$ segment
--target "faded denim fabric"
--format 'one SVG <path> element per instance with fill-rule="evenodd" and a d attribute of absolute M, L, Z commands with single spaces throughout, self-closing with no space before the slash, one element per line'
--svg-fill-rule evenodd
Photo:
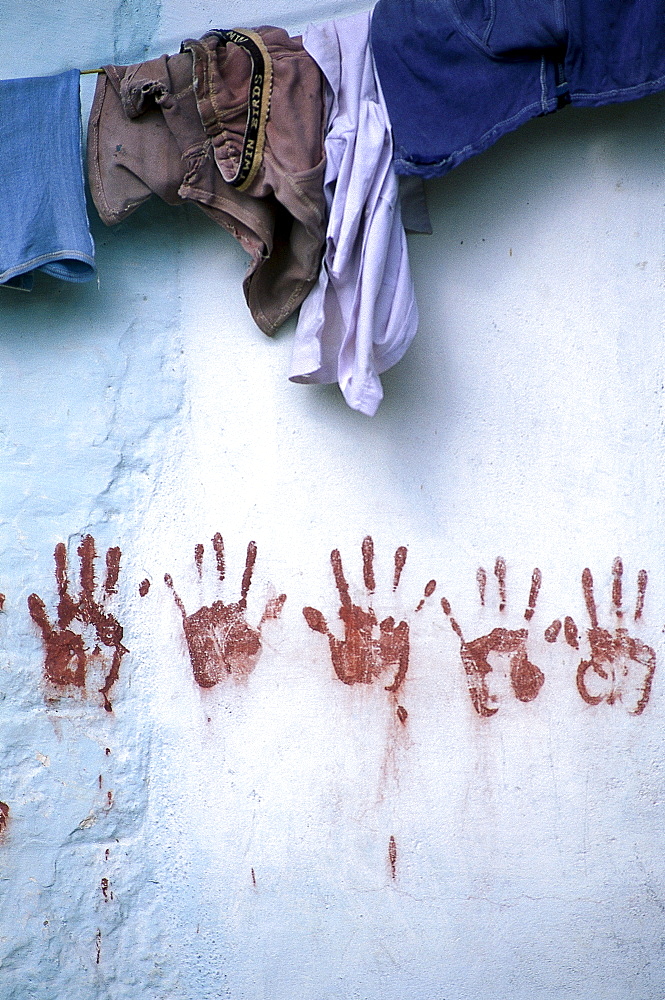
<path fill-rule="evenodd" d="M 0 198 L 0 283 L 27 290 L 32 288 L 34 270 L 39 269 L 57 278 L 72 282 L 86 282 L 95 276 L 94 246 L 86 211 L 82 162 L 79 84 L 79 70 L 72 70 L 53 76 L 0 81 L 0 161 L 3 173 L 3 183 Z"/>
<path fill-rule="evenodd" d="M 372 44 L 376 65 L 393 126 L 396 172 L 427 177 L 440 176 L 534 116 L 554 111 L 568 103 L 578 106 L 596 106 L 635 99 L 665 89 L 665 0 L 378 0 L 372 19 Z"/>

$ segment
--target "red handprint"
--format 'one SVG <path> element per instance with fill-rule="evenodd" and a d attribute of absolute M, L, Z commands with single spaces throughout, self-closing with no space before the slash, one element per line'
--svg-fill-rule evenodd
<path fill-rule="evenodd" d="M 28 596 L 28 606 L 31 617 L 41 632 L 45 650 L 44 670 L 46 681 L 59 691 L 71 687 L 85 690 L 90 675 L 95 673 L 96 664 L 102 659 L 101 645 L 113 651 L 110 666 L 103 679 L 103 686 L 99 689 L 106 711 L 112 710 L 109 694 L 118 677 L 122 658 L 128 651 L 122 644 L 123 629 L 115 617 L 105 610 L 104 604 L 117 590 L 121 553 L 118 547 L 109 548 L 106 554 L 106 574 L 101 600 L 94 599 L 95 584 L 94 561 L 96 557 L 95 542 L 92 536 L 86 535 L 82 539 L 77 551 L 80 561 L 80 593 L 77 601 L 70 593 L 67 572 L 67 553 L 64 543 L 58 543 L 54 551 L 55 575 L 59 598 L 57 610 L 57 626 L 51 623 L 43 601 L 36 593 Z M 94 629 L 95 643 L 92 650 L 87 646 L 83 635 L 70 629 L 74 621 Z"/>
<path fill-rule="evenodd" d="M 389 669 L 394 671 L 393 681 L 384 689 L 396 695 L 404 681 L 409 665 L 410 644 L 408 623 L 403 620 L 396 624 L 392 615 L 379 622 L 370 602 L 366 610 L 352 602 L 343 569 L 339 549 L 331 552 L 331 565 L 341 604 L 338 614 L 344 626 L 344 639 L 338 639 L 330 630 L 323 613 L 311 607 L 303 607 L 303 614 L 310 628 L 328 638 L 333 667 L 338 678 L 345 684 L 369 683 Z M 371 599 L 376 589 L 374 570 L 374 549 L 372 537 L 368 536 L 362 542 L 363 570 L 364 582 Z M 407 556 L 407 547 L 398 547 L 394 557 L 393 592 L 397 589 Z M 432 579 L 425 589 L 425 596 L 429 598 L 437 585 Z M 405 721 L 408 713 L 400 705 L 396 711 L 401 721 Z M 424 604 L 421 600 L 417 610 Z M 378 636 L 374 631 L 378 626 Z"/>
<path fill-rule="evenodd" d="M 261 654 L 261 630 L 266 620 L 278 618 L 286 598 L 285 594 L 269 599 L 257 628 L 251 628 L 246 620 L 247 595 L 250 588 L 257 551 L 255 541 L 248 543 L 240 600 L 227 604 L 217 600 L 210 606 L 203 606 L 193 614 L 187 615 L 183 602 L 175 590 L 171 576 L 167 573 L 164 578 L 182 615 L 184 630 L 195 681 L 201 688 L 212 688 L 225 676 L 246 677 L 252 672 Z M 215 553 L 218 578 L 222 583 L 225 578 L 225 560 L 223 539 L 220 533 L 216 533 L 212 541 Z M 195 548 L 195 561 L 200 578 L 205 546 L 198 544 Z"/>
<path fill-rule="evenodd" d="M 618 556 L 613 563 L 612 606 L 618 622 L 613 633 L 599 626 L 591 572 L 587 567 L 582 573 L 582 585 L 585 602 L 592 626 L 587 631 L 591 657 L 579 661 L 576 678 L 579 694 L 588 705 L 596 705 L 603 701 L 611 705 L 620 700 L 631 714 L 641 715 L 649 700 L 656 664 L 655 650 L 640 639 L 629 635 L 628 629 L 620 624 L 623 620 L 622 593 L 623 562 Z M 642 616 L 648 579 L 646 571 L 641 569 L 637 577 L 637 595 L 633 621 L 638 622 Z M 572 618 L 566 618 L 564 629 L 565 639 L 573 649 L 579 649 L 578 630 Z M 555 622 L 549 640 L 553 642 L 560 628 L 560 622 Z"/>
<path fill-rule="evenodd" d="M 461 654 L 473 707 L 480 716 L 489 717 L 497 713 L 500 707 L 493 704 L 499 697 L 488 689 L 488 676 L 495 670 L 489 661 L 490 654 L 507 654 L 510 680 L 513 692 L 520 701 L 529 702 L 537 697 L 545 679 L 541 670 L 529 660 L 527 652 L 528 628 L 515 629 L 495 628 L 488 634 L 467 642 L 458 623 L 451 615 L 451 607 L 445 596 L 441 601 L 442 608 L 461 643 Z M 534 613 L 542 580 L 541 571 L 537 568 L 533 571 L 527 608 L 524 612 L 524 619 L 530 623 Z M 507 603 L 505 559 L 499 557 L 496 561 L 494 571 L 498 583 L 499 595 L 499 611 L 504 612 Z M 476 577 L 482 606 L 484 605 L 487 574 L 483 567 L 479 567 Z"/>

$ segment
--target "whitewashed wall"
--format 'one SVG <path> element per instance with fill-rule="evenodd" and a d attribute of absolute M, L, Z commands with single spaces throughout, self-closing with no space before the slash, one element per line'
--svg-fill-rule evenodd
<path fill-rule="evenodd" d="M 9 809 L 0 845 L 0 996 L 9 1000 L 351 1000 L 560 1000 L 654 1000 L 665 996 L 663 669 L 665 609 L 663 494 L 663 97 L 634 104 L 541 118 L 428 189 L 435 234 L 409 238 L 422 322 L 410 354 L 384 380 L 386 399 L 374 420 L 349 412 L 337 390 L 287 382 L 292 325 L 271 342 L 253 326 L 242 299 L 243 250 L 197 211 L 150 204 L 115 230 L 93 221 L 101 281 L 78 287 L 39 279 L 31 296 L 0 291 L 0 589 L 7 596 L 0 619 L 1 800 Z M 365 4 L 261 2 L 86 5 L 3 2 L 2 74 L 17 77 L 158 54 L 211 27 L 275 23 L 299 30 L 308 20 L 351 13 Z M 28 612 L 27 597 L 37 592 L 55 620 L 54 547 L 66 542 L 72 590 L 78 591 L 78 547 L 88 534 L 97 542 L 99 580 L 108 547 L 122 549 L 118 593 L 107 600 L 127 647 L 108 713 L 95 693 L 99 657 L 92 656 L 86 697 L 45 684 L 43 642 Z M 339 547 L 354 601 L 366 606 L 360 542 L 369 534 L 376 544 L 376 612 L 411 624 L 411 660 L 399 701 L 409 717 L 400 723 L 386 674 L 371 685 L 344 686 L 334 674 L 326 639 L 308 628 L 301 609 L 313 605 L 342 635 L 329 552 Z M 271 593 L 287 593 L 283 614 L 263 626 L 263 653 L 246 681 L 227 680 L 205 691 L 194 680 L 179 612 L 163 579 L 169 572 L 189 614 L 216 600 L 237 601 L 248 541 L 259 548 L 246 619 L 254 628 Z M 631 669 L 623 700 L 587 705 L 575 686 L 578 663 L 590 655 L 581 577 L 586 566 L 593 572 L 600 628 L 623 626 L 657 654 L 653 690 L 642 715 L 630 714 L 629 686 L 641 684 L 640 665 L 617 658 Z M 538 698 L 523 704 L 511 692 L 504 653 L 491 654 L 495 715 L 482 719 L 471 703 L 457 638 L 440 606 L 445 597 L 467 641 L 504 629 L 528 628 L 528 655 L 546 677 Z M 640 569 L 649 577 L 641 620 L 612 613 L 612 564 L 623 557 L 625 609 L 634 609 Z M 580 649 L 543 640 L 547 625 L 569 615 L 580 630 Z M 219 530 L 226 542 L 227 580 L 217 582 L 211 539 Z M 532 621 L 523 618 L 534 566 L 542 570 L 542 587 Z M 494 565 L 505 558 L 507 606 L 500 612 Z M 393 553 L 409 547 L 402 580 L 393 593 Z M 484 608 L 475 581 L 479 565 L 488 573 Z M 196 543 L 205 543 L 201 582 L 193 563 Z M 438 588 L 415 614 L 426 583 L 434 577 Z M 91 102 L 94 78 L 83 78 L 84 107 Z"/>

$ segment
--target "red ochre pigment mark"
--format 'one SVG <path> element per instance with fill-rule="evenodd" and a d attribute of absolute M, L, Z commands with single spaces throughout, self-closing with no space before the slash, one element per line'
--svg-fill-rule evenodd
<path fill-rule="evenodd" d="M 112 687 L 118 679 L 122 658 L 129 651 L 122 645 L 123 629 L 115 617 L 105 610 L 104 601 L 117 592 L 121 553 L 118 547 L 109 548 L 106 555 L 106 572 L 101 599 L 96 599 L 94 563 L 96 557 L 95 542 L 92 536 L 86 535 L 82 539 L 77 551 L 80 561 L 80 592 L 77 599 L 70 594 L 67 570 L 67 556 L 65 544 L 59 542 L 55 549 L 55 576 L 58 593 L 57 624 L 53 625 L 48 616 L 44 602 L 37 594 L 28 596 L 28 606 L 31 617 L 40 630 L 45 648 L 44 672 L 46 681 L 56 689 L 76 688 L 85 689 L 93 659 L 101 654 L 103 646 L 112 651 L 111 662 L 100 689 L 105 709 L 110 712 L 112 707 L 109 697 Z M 83 636 L 69 628 L 74 622 L 93 628 L 96 641 L 92 650 L 86 644 Z"/>
<path fill-rule="evenodd" d="M 139 584 L 138 591 L 140 596 L 144 597 L 148 594 L 151 585 L 149 580 L 146 578 Z"/>
<path fill-rule="evenodd" d="M 338 639 L 330 630 L 323 614 L 313 607 L 303 607 L 303 614 L 310 628 L 327 637 L 334 671 L 339 679 L 347 685 L 368 684 L 388 670 L 393 671 L 393 681 L 384 689 L 395 694 L 399 691 L 408 670 L 410 646 L 408 622 L 404 621 L 397 623 L 391 615 L 379 622 L 370 602 L 366 610 L 352 602 L 339 551 L 335 549 L 331 553 L 332 570 L 340 601 L 338 615 L 344 627 L 344 639 Z M 370 598 L 376 588 L 373 563 L 374 549 L 372 538 L 367 535 L 362 544 L 363 576 Z M 395 553 L 394 591 L 406 561 L 407 549 L 401 546 Z M 432 593 L 436 583 L 430 580 L 424 592 Z M 404 718 L 397 713 L 403 723 L 408 715 L 403 709 Z"/>
<path fill-rule="evenodd" d="M 566 616 L 564 622 L 564 636 L 567 643 L 571 648 L 578 649 L 579 647 L 579 635 L 577 627 L 574 621 L 570 616 Z"/>
<path fill-rule="evenodd" d="M 479 715 L 486 718 L 495 715 L 500 708 L 494 704 L 496 696 L 491 695 L 488 685 L 488 676 L 493 669 L 489 659 L 491 654 L 504 654 L 508 657 L 511 687 L 516 698 L 525 703 L 533 700 L 538 696 L 545 679 L 541 669 L 529 660 L 527 650 L 528 628 L 515 629 L 495 628 L 488 634 L 469 641 L 465 640 L 460 626 L 452 615 L 450 602 L 444 596 L 441 600 L 442 610 L 449 620 L 451 627 L 460 640 L 460 651 L 472 704 Z M 529 622 L 534 614 L 542 581 L 541 571 L 537 568 L 533 571 L 527 608 L 523 617 Z M 499 557 L 496 561 L 494 572 L 498 582 L 500 611 L 504 610 L 507 602 L 505 560 Z M 482 604 L 485 593 L 486 571 L 481 566 L 476 575 Z M 547 641 L 554 641 L 562 625 L 556 620 L 548 629 L 546 635 L 554 636 Z"/>
<path fill-rule="evenodd" d="M 9 806 L 4 802 L 0 801 L 0 837 L 4 832 L 8 826 L 9 818 Z"/>
<path fill-rule="evenodd" d="M 604 701 L 611 705 L 620 700 L 631 714 L 640 715 L 648 705 L 656 664 L 655 650 L 638 638 L 630 636 L 628 630 L 620 624 L 624 619 L 622 586 L 623 564 L 618 556 L 612 565 L 612 607 L 619 624 L 611 631 L 600 626 L 591 571 L 587 567 L 582 573 L 582 589 L 591 627 L 586 631 L 590 649 L 590 657 L 579 662 L 576 677 L 577 689 L 582 699 L 589 705 L 597 705 Z M 648 579 L 646 571 L 641 569 L 637 578 L 637 592 L 634 621 L 639 621 L 642 616 Z M 570 622 L 577 640 L 577 628 L 571 618 L 565 621 Z M 579 642 L 572 643 L 565 634 L 567 641 L 577 649 Z"/>
<path fill-rule="evenodd" d="M 254 869 L 252 866 L 251 870 L 251 874 L 252 882 L 255 889 L 257 885 L 257 883 Z"/>
<path fill-rule="evenodd" d="M 389 840 L 388 851 L 388 856 L 392 878 L 395 879 L 396 875 L 397 850 L 395 838 L 391 835 Z"/>
<path fill-rule="evenodd" d="M 182 615 L 184 631 L 195 681 L 201 688 L 211 688 L 229 675 L 239 678 L 247 677 L 253 670 L 262 652 L 261 633 L 265 621 L 279 618 L 286 598 L 285 594 L 269 599 L 257 628 L 250 627 L 246 620 L 247 595 L 251 584 L 258 549 L 252 540 L 248 545 L 239 601 L 227 604 L 217 600 L 210 606 L 205 606 L 188 616 L 183 603 L 175 589 L 171 576 L 167 573 L 164 578 Z M 225 580 L 225 567 L 224 546 L 221 534 L 217 532 L 212 541 L 216 559 L 217 574 L 220 582 Z M 195 548 L 195 563 L 200 573 L 204 552 L 204 545 L 198 544 Z"/>

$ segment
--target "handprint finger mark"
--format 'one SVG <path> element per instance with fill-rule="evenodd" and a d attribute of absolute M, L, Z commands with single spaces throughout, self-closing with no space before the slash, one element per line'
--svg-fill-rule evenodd
<path fill-rule="evenodd" d="M 405 621 L 395 622 L 394 616 L 388 616 L 379 622 L 372 604 L 373 596 L 376 590 L 376 580 L 374 568 L 374 544 L 371 536 L 366 536 L 361 545 L 363 580 L 368 596 L 367 609 L 353 603 L 338 548 L 332 551 L 330 558 L 333 575 L 340 602 L 338 616 L 344 628 L 343 638 L 338 638 L 332 632 L 324 615 L 313 607 L 303 607 L 303 614 L 308 625 L 314 631 L 327 637 L 334 674 L 346 685 L 369 684 L 386 671 L 393 671 L 393 679 L 384 689 L 395 696 L 402 687 L 408 671 L 410 650 L 409 624 Z M 394 554 L 393 592 L 397 589 L 406 561 L 407 547 L 399 547 Z M 403 706 L 397 706 L 397 716 L 404 724 L 408 715 Z M 430 581 L 425 588 L 425 598 L 431 596 L 436 586 L 435 581 Z M 424 603 L 423 599 L 416 610 L 420 610 Z"/>
<path fill-rule="evenodd" d="M 112 711 L 109 695 L 119 676 L 122 658 L 128 651 L 122 643 L 123 629 L 115 617 L 105 609 L 103 602 L 117 593 L 121 554 L 119 548 L 113 546 L 107 550 L 105 561 L 106 569 L 101 599 L 97 600 L 94 593 L 96 589 L 94 563 L 97 556 L 93 536 L 85 535 L 76 551 L 80 561 L 80 592 L 77 600 L 70 592 L 67 570 L 67 555 L 64 543 L 57 543 L 54 553 L 56 589 L 58 594 L 57 624 L 51 623 L 43 601 L 36 593 L 28 597 L 29 613 L 40 631 L 45 650 L 44 675 L 52 693 L 61 694 L 63 690 L 72 687 L 84 690 L 102 658 L 102 645 L 112 652 L 111 661 L 98 692 L 102 697 L 105 710 Z M 81 634 L 75 632 L 69 627 L 75 621 L 94 630 L 95 646 L 90 650 Z"/>
<path fill-rule="evenodd" d="M 560 619 L 555 619 L 547 629 L 545 630 L 544 635 L 545 640 L 549 643 L 555 643 L 560 633 L 562 626 Z"/>
<path fill-rule="evenodd" d="M 545 678 L 540 668 L 530 661 L 527 652 L 528 628 L 511 629 L 495 628 L 488 634 L 469 641 L 465 640 L 461 627 L 453 616 L 449 602 L 444 596 L 441 600 L 442 609 L 460 642 L 460 650 L 470 696 L 474 708 L 479 715 L 486 718 L 496 714 L 499 709 L 498 695 L 491 692 L 489 684 L 490 676 L 495 670 L 490 658 L 502 655 L 507 657 L 510 685 L 516 698 L 523 702 L 529 702 L 537 698 Z M 532 573 L 530 590 L 524 618 L 529 623 L 535 614 L 542 581 L 541 571 L 536 567 Z M 500 557 L 495 561 L 494 574 L 497 580 L 500 613 L 507 607 L 506 561 Z M 480 566 L 476 574 L 481 606 L 485 604 L 487 572 Z M 554 641 L 561 628 L 561 621 L 555 621 L 545 632 L 548 641 Z"/>
<path fill-rule="evenodd" d="M 576 674 L 576 685 L 581 698 L 593 707 L 604 701 L 611 705 L 621 701 L 631 714 L 641 715 L 649 701 L 656 665 L 655 650 L 638 638 L 629 635 L 628 630 L 620 624 L 624 618 L 622 585 L 623 561 L 617 556 L 612 565 L 612 588 L 611 601 L 618 623 L 613 632 L 599 625 L 592 573 L 587 567 L 582 573 L 582 585 L 585 602 L 591 625 L 587 632 L 590 651 L 589 658 L 580 661 Z M 642 617 L 648 580 L 647 572 L 642 569 L 637 576 L 637 592 L 634 619 L 637 623 Z"/>
<path fill-rule="evenodd" d="M 575 649 L 579 649 L 579 634 L 578 629 L 574 621 L 570 616 L 566 616 L 564 622 L 564 637 L 569 646 Z"/>
<path fill-rule="evenodd" d="M 247 596 L 250 589 L 257 555 L 256 543 L 252 541 L 248 544 L 239 600 L 226 604 L 220 599 L 188 616 L 183 600 L 175 589 L 171 575 L 166 573 L 164 579 L 181 614 L 187 646 L 195 682 L 202 688 L 212 688 L 228 675 L 241 679 L 246 677 L 253 671 L 262 651 L 261 635 L 264 622 L 279 618 L 286 598 L 285 594 L 269 597 L 257 627 L 253 629 L 246 620 Z M 222 583 L 225 577 L 224 540 L 218 531 L 212 539 L 218 580 Z M 198 575 L 202 575 L 205 548 L 201 543 L 195 546 L 195 563 Z"/>

